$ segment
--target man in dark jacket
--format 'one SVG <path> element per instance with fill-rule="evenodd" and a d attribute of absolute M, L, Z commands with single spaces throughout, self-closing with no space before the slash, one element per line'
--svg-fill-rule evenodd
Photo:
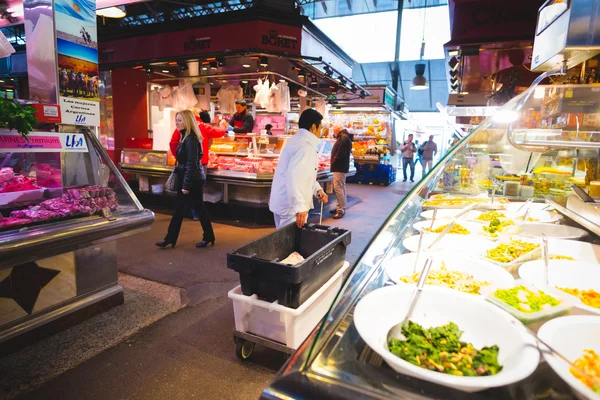
<path fill-rule="evenodd" d="M 231 132 L 242 134 L 252 133 L 254 126 L 254 119 L 251 114 L 247 109 L 247 103 L 243 100 L 236 100 L 236 112 L 230 122 L 230 125 L 227 130 Z"/>
<path fill-rule="evenodd" d="M 346 175 L 349 171 L 350 159 L 352 148 L 352 140 L 347 130 L 344 129 L 337 134 L 337 140 L 333 147 L 331 154 L 331 170 L 333 173 L 333 187 L 337 200 L 337 206 L 333 216 L 334 219 L 341 219 L 345 214 L 345 209 L 347 202 Z"/>

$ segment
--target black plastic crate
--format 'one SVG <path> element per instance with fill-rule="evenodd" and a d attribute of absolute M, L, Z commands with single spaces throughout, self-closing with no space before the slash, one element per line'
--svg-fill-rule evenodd
<path fill-rule="evenodd" d="M 291 224 L 227 254 L 228 268 L 239 273 L 242 293 L 248 296 L 255 294 L 261 299 L 269 302 L 278 301 L 281 305 L 292 308 L 297 308 L 328 281 L 344 264 L 347 246 L 351 243 L 351 232 L 343 229 L 312 224 L 299 229 L 295 224 Z M 306 259 L 297 265 L 283 264 L 277 261 L 287 258 L 294 250 Z"/>

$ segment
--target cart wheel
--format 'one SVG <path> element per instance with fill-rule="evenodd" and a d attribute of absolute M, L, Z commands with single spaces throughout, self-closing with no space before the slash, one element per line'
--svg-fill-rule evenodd
<path fill-rule="evenodd" d="M 244 339 L 239 338 L 237 339 L 236 348 L 236 356 L 240 359 L 244 361 L 249 359 L 253 353 L 255 347 L 255 343 L 248 341 Z"/>

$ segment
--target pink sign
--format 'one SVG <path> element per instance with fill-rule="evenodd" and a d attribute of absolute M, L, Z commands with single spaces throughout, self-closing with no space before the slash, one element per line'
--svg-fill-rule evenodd
<path fill-rule="evenodd" d="M 83 134 L 77 133 L 36 133 L 28 135 L 28 140 L 17 133 L 0 133 L 0 151 L 11 152 L 30 152 L 34 153 L 39 152 L 88 152 L 87 143 Z"/>
<path fill-rule="evenodd" d="M 12 135 L 4 136 L 0 136 L 0 149 L 7 149 L 5 150 L 14 149 L 62 149 L 62 145 L 59 136 L 46 136 L 40 137 L 32 135 L 29 136 L 29 141 L 20 136 Z"/>

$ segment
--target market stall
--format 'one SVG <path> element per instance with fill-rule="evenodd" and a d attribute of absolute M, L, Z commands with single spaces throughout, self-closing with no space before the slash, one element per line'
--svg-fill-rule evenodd
<path fill-rule="evenodd" d="M 149 230 L 155 214 L 143 208 L 102 147 L 95 135 L 87 131 L 69 133 L 63 132 L 33 132 L 25 140 L 17 133 L 2 131 L 0 135 L 0 352 L 10 351 L 32 340 L 39 339 L 113 306 L 123 303 L 123 288 L 119 285 L 116 254 L 116 239 Z"/>
<path fill-rule="evenodd" d="M 454 148 L 400 204 L 354 268 L 320 328 L 314 331 L 273 383 L 263 393 L 263 399 L 298 398 L 380 398 L 497 399 L 550 398 L 594 398 L 594 360 L 586 370 L 591 379 L 567 362 L 582 366 L 600 351 L 600 304 L 596 300 L 600 294 L 600 218 L 594 204 L 585 204 L 569 188 L 569 180 L 584 176 L 580 186 L 597 198 L 598 123 L 592 123 L 584 129 L 566 126 L 557 128 L 547 122 L 567 119 L 570 112 L 582 112 L 587 121 L 600 110 L 597 94 L 591 85 L 572 86 L 536 86 L 502 108 Z M 424 333 L 416 324 L 403 334 L 411 340 L 385 338 L 389 328 L 404 318 L 414 288 L 427 257 L 433 257 L 433 266 L 411 320 L 425 329 L 444 326 L 443 331 Z M 479 178 L 492 179 L 501 172 L 516 176 L 533 169 L 533 175 L 517 186 L 505 185 L 503 189 L 539 202 L 516 202 L 481 185 Z M 437 340 L 471 343 L 469 363 L 462 364 L 461 350 L 433 340 L 427 349 L 439 349 L 434 354 L 419 345 L 419 336 L 425 334 Z M 494 166 L 484 157 L 471 159 L 472 140 L 483 153 L 482 142 L 511 161 Z M 531 332 L 537 332 L 543 340 L 567 358 L 568 362 L 550 354 Z M 426 251 L 452 221 L 456 224 L 448 234 Z M 547 106 L 558 96 L 562 101 L 559 107 L 550 111 Z M 459 218 L 456 214 L 469 205 L 475 208 Z M 516 150 L 533 154 L 532 159 L 514 154 Z M 550 182 L 550 194 L 536 180 Z M 571 172 L 559 181 L 555 174 L 567 170 Z M 544 253 L 549 259 L 548 271 L 544 272 Z M 584 172 L 575 166 L 585 162 Z M 531 114 L 541 113 L 532 123 Z M 498 138 L 488 132 L 503 132 Z M 446 358 L 438 352 L 454 353 Z M 541 235 L 547 236 L 547 248 Z M 480 358 L 484 349 L 487 359 Z"/>
<path fill-rule="evenodd" d="M 397 142 L 397 135 L 399 122 L 403 117 L 400 112 L 396 111 L 397 96 L 394 90 L 385 86 L 365 86 L 371 94 L 363 99 L 347 94 L 336 96 L 329 114 L 329 129 L 335 132 L 346 128 L 352 135 L 353 145 L 352 153 L 357 174 L 348 178 L 348 182 L 370 184 L 389 185 L 395 181 L 395 173 Z"/>

